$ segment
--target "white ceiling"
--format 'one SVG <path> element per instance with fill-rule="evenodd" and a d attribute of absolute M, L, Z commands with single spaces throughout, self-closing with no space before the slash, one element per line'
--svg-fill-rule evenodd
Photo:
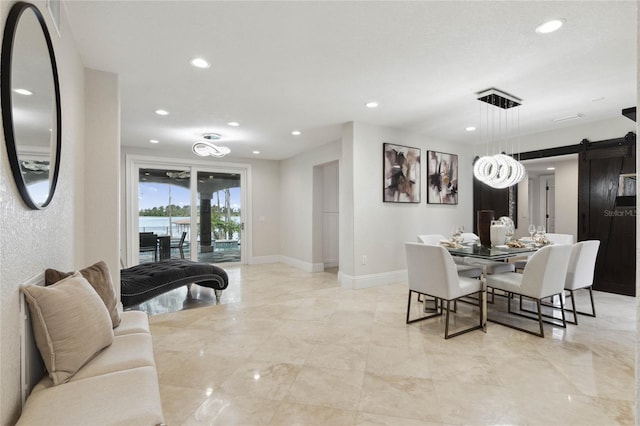
<path fill-rule="evenodd" d="M 122 142 L 124 146 L 190 151 L 192 143 L 206 132 L 222 133 L 222 143 L 232 149 L 231 157 L 251 157 L 253 149 L 261 151 L 260 158 L 281 159 L 340 138 L 342 123 L 352 121 L 402 128 L 454 143 L 475 143 L 479 136 L 464 130 L 481 119 L 476 93 L 493 86 L 523 99 L 519 128 L 526 134 L 579 124 L 575 121 L 556 123 L 552 119 L 578 113 L 584 114 L 580 124 L 620 116 L 622 108 L 636 106 L 637 20 L 636 1 L 585 1 L 307 2 L 119 1 L 68 1 L 64 3 L 85 66 L 120 74 L 122 109 Z M 561 17 L 567 21 L 558 32 L 541 36 L 533 30 L 546 19 Z M 188 62 L 199 55 L 212 63 L 210 69 L 196 69 Z M 377 109 L 366 109 L 364 104 L 372 99 L 381 103 Z M 166 118 L 153 113 L 159 107 L 171 112 Z M 241 122 L 238 128 L 227 126 L 228 121 Z M 148 139 L 159 139 L 159 145 L 151 145 Z M 290 135 L 296 129 L 303 133 L 299 136 Z"/>

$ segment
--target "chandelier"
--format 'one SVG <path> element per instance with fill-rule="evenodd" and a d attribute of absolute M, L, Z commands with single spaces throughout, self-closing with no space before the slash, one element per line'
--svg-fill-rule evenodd
<path fill-rule="evenodd" d="M 474 164 L 474 176 L 482 182 L 494 188 L 503 189 L 517 184 L 525 177 L 525 167 L 513 157 L 502 153 L 508 149 L 510 139 L 513 153 L 513 135 L 518 136 L 519 130 L 519 114 L 514 114 L 514 109 L 522 104 L 522 100 L 497 89 L 493 88 L 478 93 L 478 100 L 482 102 L 481 107 L 481 122 L 486 125 L 487 154 L 478 158 Z M 482 105 L 486 111 L 484 119 L 482 115 Z M 491 149 L 498 154 L 489 155 Z"/>
<path fill-rule="evenodd" d="M 205 157 L 210 156 L 221 158 L 230 153 L 229 147 L 216 145 L 212 141 L 216 141 L 221 139 L 222 135 L 215 133 L 205 133 L 202 137 L 207 140 L 196 141 L 192 146 L 192 150 L 196 155 Z"/>

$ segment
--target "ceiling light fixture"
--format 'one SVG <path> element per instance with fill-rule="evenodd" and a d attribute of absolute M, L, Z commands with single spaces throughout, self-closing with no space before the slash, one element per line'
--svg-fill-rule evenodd
<path fill-rule="evenodd" d="M 301 132 L 297 130 L 295 130 L 291 132 L 292 135 L 297 136 L 301 135 Z"/>
<path fill-rule="evenodd" d="M 251 152 L 254 153 L 252 154 L 259 155 L 260 153 L 260 151 L 259 150 L 255 150 Z"/>
<path fill-rule="evenodd" d="M 476 127 L 474 126 L 468 126 L 470 127 L 466 127 L 465 129 L 467 132 L 471 132 L 476 130 Z"/>
<path fill-rule="evenodd" d="M 238 122 L 232 121 L 233 122 L 228 122 L 227 125 L 234 127 L 238 127 L 240 124 Z"/>
<path fill-rule="evenodd" d="M 205 59 L 201 58 L 195 58 L 190 61 L 190 63 L 195 67 L 204 69 L 209 68 L 210 68 L 210 64 Z"/>
<path fill-rule="evenodd" d="M 149 142 L 153 144 L 158 144 L 159 142 L 159 141 L 154 139 L 150 139 Z"/>
<path fill-rule="evenodd" d="M 375 108 L 379 106 L 379 103 L 374 101 L 372 101 L 367 103 L 364 105 L 368 108 Z"/>
<path fill-rule="evenodd" d="M 158 109 L 154 112 L 158 115 L 164 116 L 169 115 L 169 112 L 165 110 L 161 109 Z"/>
<path fill-rule="evenodd" d="M 31 90 L 20 88 L 16 88 L 18 89 L 14 89 L 14 92 L 18 94 L 26 96 L 30 96 L 34 94 L 34 92 L 30 91 Z"/>
<path fill-rule="evenodd" d="M 548 21 L 547 21 L 537 27 L 535 31 L 540 34 L 546 34 L 551 33 L 556 31 L 562 27 L 565 21 L 564 19 L 553 19 Z"/>
<path fill-rule="evenodd" d="M 519 136 L 519 112 L 517 116 L 510 109 L 521 106 L 522 100 L 497 89 L 493 88 L 478 93 L 478 99 L 486 108 L 485 116 L 488 134 L 487 139 L 487 155 L 476 159 L 473 170 L 476 178 L 482 182 L 494 188 L 501 189 L 516 185 L 525 177 L 525 168 L 521 163 L 511 156 L 502 153 L 508 146 L 508 141 L 513 134 L 509 134 L 509 121 L 515 130 L 515 136 Z M 493 149 L 499 153 L 489 156 L 490 145 L 494 145 Z M 498 129 L 497 133 L 501 132 L 504 126 L 504 135 L 496 135 L 493 130 Z M 484 124 L 481 107 L 480 122 Z"/>
<path fill-rule="evenodd" d="M 230 149 L 225 146 L 218 146 L 210 141 L 216 141 L 221 139 L 223 137 L 217 133 L 206 133 L 202 135 L 205 140 L 195 142 L 192 147 L 192 151 L 197 155 L 202 157 L 211 156 L 219 158 L 224 156 L 230 153 Z"/>
<path fill-rule="evenodd" d="M 551 170 L 555 170 L 555 167 L 547 167 L 546 170 L 553 171 Z"/>

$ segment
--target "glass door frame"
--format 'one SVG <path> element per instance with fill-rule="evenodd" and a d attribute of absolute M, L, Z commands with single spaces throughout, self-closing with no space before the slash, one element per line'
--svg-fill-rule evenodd
<path fill-rule="evenodd" d="M 175 170 L 184 170 L 190 172 L 190 190 L 191 214 L 190 235 L 198 236 L 197 221 L 197 174 L 199 171 L 240 174 L 241 190 L 241 221 L 243 225 L 240 264 L 252 263 L 249 258 L 252 246 L 251 191 L 250 185 L 251 179 L 251 164 L 223 162 L 213 164 L 209 161 L 181 159 L 173 159 L 140 155 L 127 154 L 125 162 L 125 238 L 121 239 L 125 242 L 126 256 L 122 257 L 126 266 L 136 265 L 139 261 L 139 240 L 135 237 L 138 233 L 138 220 L 139 204 L 138 200 L 139 188 L 139 169 L 144 168 L 163 168 Z M 192 242 L 190 253 L 190 260 L 197 260 L 196 246 Z"/>

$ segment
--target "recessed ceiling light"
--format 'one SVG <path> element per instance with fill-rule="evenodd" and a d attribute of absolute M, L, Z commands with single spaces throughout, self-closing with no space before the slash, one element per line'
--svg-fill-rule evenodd
<path fill-rule="evenodd" d="M 191 64 L 196 67 L 199 68 L 210 68 L 210 64 L 205 59 L 201 58 L 195 58 L 191 60 Z"/>
<path fill-rule="evenodd" d="M 14 89 L 14 92 L 19 94 L 21 95 L 30 96 L 34 94 L 33 92 L 27 89 L 17 88 L 18 89 Z"/>
<path fill-rule="evenodd" d="M 564 19 L 552 19 L 540 25 L 536 28 L 536 32 L 541 34 L 545 34 L 553 32 L 561 28 L 565 21 Z"/>
<path fill-rule="evenodd" d="M 260 154 L 260 151 L 259 150 L 255 150 L 251 152 L 256 155 Z"/>
<path fill-rule="evenodd" d="M 546 170 L 551 170 L 549 171 L 554 170 L 555 170 L 555 167 L 547 167 Z"/>
<path fill-rule="evenodd" d="M 596 97 L 591 99 L 592 102 L 596 102 L 604 100 L 606 98 L 603 96 L 599 96 L 601 97 Z"/>
<path fill-rule="evenodd" d="M 301 135 L 301 132 L 297 130 L 295 130 L 290 133 L 295 136 Z"/>
<path fill-rule="evenodd" d="M 156 114 L 164 116 L 169 115 L 169 112 L 165 110 L 161 109 L 157 109 L 155 112 Z"/>
<path fill-rule="evenodd" d="M 476 130 L 476 127 L 474 126 L 468 126 L 470 127 L 466 127 L 465 129 L 467 132 L 471 132 Z"/>
<path fill-rule="evenodd" d="M 227 125 L 234 127 L 236 127 L 240 125 L 238 122 L 232 121 L 233 122 L 228 122 Z"/>
<path fill-rule="evenodd" d="M 379 103 L 374 101 L 370 101 L 372 102 L 368 102 L 364 105 L 368 108 L 375 108 L 379 106 Z"/>
<path fill-rule="evenodd" d="M 158 144 L 159 142 L 159 141 L 154 139 L 150 139 L 149 142 L 153 144 Z"/>

